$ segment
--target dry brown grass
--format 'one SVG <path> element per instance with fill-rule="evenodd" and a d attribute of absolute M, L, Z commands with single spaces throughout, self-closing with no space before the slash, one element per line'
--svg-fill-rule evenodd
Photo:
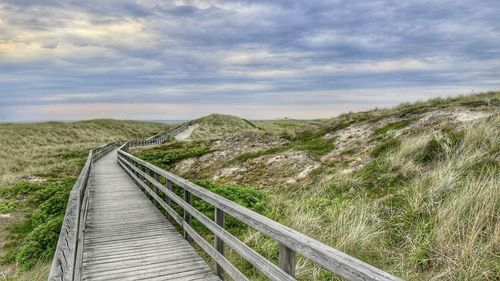
<path fill-rule="evenodd" d="M 83 160 L 86 156 L 89 149 L 116 140 L 141 139 L 152 135 L 166 129 L 168 125 L 156 123 L 135 121 L 101 120 L 92 120 L 70 123 L 53 122 L 34 124 L 0 124 L 0 170 L 0 183 L 12 183 L 24 177 L 33 175 L 44 176 L 74 176 L 78 174 Z"/>

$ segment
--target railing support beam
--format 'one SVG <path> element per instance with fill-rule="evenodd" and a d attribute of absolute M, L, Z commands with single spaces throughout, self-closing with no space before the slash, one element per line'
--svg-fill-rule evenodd
<path fill-rule="evenodd" d="M 166 180 L 166 189 L 172 191 L 173 193 L 173 185 L 171 181 L 167 179 Z M 166 198 L 166 202 L 168 206 L 172 208 L 173 207 L 172 203 L 172 199 L 166 194 L 165 193 Z M 173 222 L 173 218 L 167 212 L 167 219 L 172 222 Z"/>
<path fill-rule="evenodd" d="M 280 242 L 279 247 L 279 267 L 284 271 L 293 277 L 295 277 L 296 260 L 296 256 L 295 252 Z"/>
<path fill-rule="evenodd" d="M 192 203 L 192 195 L 189 191 L 185 190 L 184 191 L 184 199 L 190 206 Z M 191 225 L 191 221 L 192 219 L 190 214 L 188 211 L 184 210 L 184 221 L 189 225 Z M 184 238 L 189 241 L 187 242 L 192 242 L 192 240 L 188 233 L 184 230 Z"/>
<path fill-rule="evenodd" d="M 215 208 L 215 222 L 224 229 L 225 222 L 224 217 L 224 213 L 221 209 Z M 218 253 L 219 252 L 223 257 L 224 255 L 224 244 L 223 240 L 216 236 L 215 237 L 215 247 Z M 218 264 L 216 266 L 216 272 L 220 279 L 224 281 L 224 271 L 222 267 Z"/>

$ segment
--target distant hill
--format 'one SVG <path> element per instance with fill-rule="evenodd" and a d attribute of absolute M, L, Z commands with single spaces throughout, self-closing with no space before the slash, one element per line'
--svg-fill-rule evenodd
<path fill-rule="evenodd" d="M 187 125 L 195 127 L 191 134 L 189 138 L 192 140 L 209 139 L 215 139 L 229 136 L 238 133 L 252 131 L 258 131 L 258 128 L 251 122 L 245 119 L 240 118 L 235 116 L 219 114 L 213 114 L 188 122 Z"/>
<path fill-rule="evenodd" d="M 3 148 L 0 152 L 0 158 L 4 160 L 0 162 L 0 183 L 16 181 L 23 177 L 35 175 L 48 175 L 62 172 L 77 176 L 82 165 L 77 165 L 76 159 L 85 159 L 89 149 L 116 140 L 141 139 L 171 128 L 171 125 L 150 122 L 101 119 L 72 122 L 18 123 L 0 123 L 0 142 Z M 73 164 L 67 164 L 69 160 Z"/>

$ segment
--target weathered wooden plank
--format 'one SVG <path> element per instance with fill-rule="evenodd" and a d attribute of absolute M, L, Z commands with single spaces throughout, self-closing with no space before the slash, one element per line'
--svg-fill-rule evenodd
<path fill-rule="evenodd" d="M 168 205 L 158 196 L 155 197 L 153 194 L 154 199 L 165 209 L 171 218 L 179 224 L 182 225 L 183 218 L 173 210 L 174 209 L 170 206 L 173 204 Z M 120 162 L 120 165 L 127 171 L 128 175 L 132 177 L 137 178 L 137 176 L 128 168 L 124 166 L 126 165 L 122 163 L 124 162 Z M 146 186 L 144 182 L 140 182 L 137 184 L 142 185 L 143 189 Z M 118 160 L 123 161 L 123 158 Z"/>
<path fill-rule="evenodd" d="M 233 265 L 216 249 L 214 248 L 207 242 L 197 233 L 194 230 L 191 226 L 184 222 L 183 227 L 189 234 L 198 245 L 217 263 L 217 265 L 227 272 L 228 275 L 234 280 L 250 280 L 245 276 Z M 222 281 L 221 275 L 218 275 Z"/>
<path fill-rule="evenodd" d="M 90 186 L 91 191 L 83 245 L 82 280 L 132 280 L 145 279 L 152 280 L 166 276 L 178 276 L 178 278 L 195 278 L 192 280 L 205 280 L 204 277 L 211 279 L 216 276 L 206 263 L 147 197 L 148 194 L 162 207 L 166 208 L 182 223 L 183 219 L 170 208 L 155 191 L 156 187 L 141 179 L 151 178 L 160 179 L 154 175 L 150 176 L 142 172 L 137 176 L 121 162 L 116 160 L 116 151 L 95 163 L 95 179 Z M 145 192 L 140 191 L 138 184 Z"/>
<path fill-rule="evenodd" d="M 145 173 L 141 171 L 145 179 L 156 186 L 182 208 L 201 223 L 209 230 L 222 240 L 244 258 L 272 280 L 296 280 L 271 262 L 260 255 L 254 250 L 228 232 L 223 228 L 207 217 L 174 193 L 163 186 Z M 119 157 L 123 163 L 127 163 L 130 168 L 139 172 L 138 168 L 131 166 L 129 162 L 120 156 Z"/>
<path fill-rule="evenodd" d="M 82 250 L 81 249 L 81 244 L 83 233 L 83 226 L 85 221 L 86 215 L 87 202 L 86 198 L 87 194 L 87 186 L 91 174 L 92 164 L 110 151 L 117 145 L 113 142 L 91 150 L 88 155 L 87 160 L 70 194 L 58 242 L 49 274 L 48 280 L 72 280 L 80 277 L 80 266 Z"/>

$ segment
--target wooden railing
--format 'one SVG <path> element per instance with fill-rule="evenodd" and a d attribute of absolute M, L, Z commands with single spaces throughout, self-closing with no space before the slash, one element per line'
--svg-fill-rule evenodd
<path fill-rule="evenodd" d="M 81 269 L 83 233 L 87 211 L 88 199 L 88 187 L 91 176 L 93 163 L 118 146 L 118 143 L 113 142 L 91 150 L 90 150 L 85 164 L 69 196 L 68 202 L 64 218 L 52 264 L 48 280 L 52 281 L 59 280 L 79 280 L 80 270 Z"/>
<path fill-rule="evenodd" d="M 125 143 L 118 151 L 118 163 L 139 187 L 143 189 L 159 208 L 164 209 L 169 219 L 174 221 L 182 227 L 186 240 L 195 242 L 213 259 L 217 266 L 216 271 L 220 278 L 224 279 L 225 273 L 234 280 L 250 280 L 245 276 L 224 256 L 224 246 L 227 245 L 271 280 L 295 280 L 296 254 L 297 253 L 342 278 L 348 280 L 401 280 L 396 277 L 296 231 L 237 204 L 156 166 L 134 156 L 127 152 L 129 147 L 135 146 L 139 143 Z M 277 265 L 263 257 L 250 247 L 227 231 L 224 226 L 224 218 L 226 214 L 240 221 L 271 238 L 279 243 L 279 261 Z M 193 197 L 197 197 L 213 206 L 215 211 L 214 221 L 192 206 Z M 191 223 L 193 217 L 214 235 L 214 247 L 199 234 L 194 230 Z M 183 197 L 176 194 L 174 187 L 182 189 Z M 176 213 L 174 203 L 183 210 L 181 214 Z"/>
<path fill-rule="evenodd" d="M 129 142 L 129 146 L 133 147 L 134 146 L 139 146 L 156 145 L 160 144 L 166 141 L 169 137 L 174 136 L 180 132 L 181 132 L 187 128 L 183 125 L 178 127 L 171 131 L 166 132 L 162 132 L 144 140 L 139 140 L 131 141 Z"/>
<path fill-rule="evenodd" d="M 69 196 L 62 227 L 61 229 L 48 280 L 58 280 L 71 281 L 80 279 L 82 254 L 83 233 L 87 211 L 88 199 L 88 189 L 89 181 L 91 176 L 93 163 L 95 162 L 111 151 L 119 146 L 117 142 L 113 142 L 91 150 L 90 150 L 85 164 Z M 142 141 L 133 141 L 127 142 L 127 146 L 140 146 L 160 144 L 167 140 L 170 137 L 184 130 L 186 126 L 180 126 L 169 132 L 162 132 Z"/>

